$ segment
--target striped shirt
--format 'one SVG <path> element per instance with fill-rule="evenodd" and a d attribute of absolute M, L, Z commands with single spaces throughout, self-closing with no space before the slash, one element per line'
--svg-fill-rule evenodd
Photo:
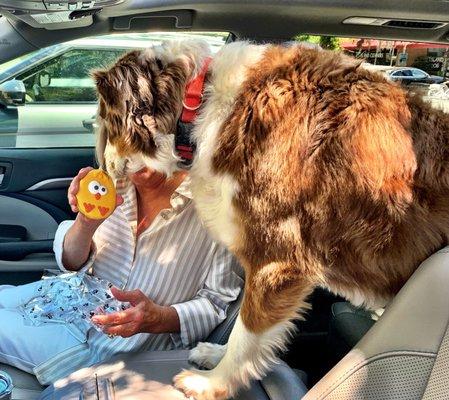
<path fill-rule="evenodd" d="M 147 229 L 136 238 L 137 222 L 137 201 L 135 187 L 128 180 L 118 180 L 117 191 L 124 197 L 124 202 L 96 231 L 93 238 L 93 248 L 88 261 L 82 268 L 124 290 L 139 289 L 157 304 L 164 305 L 172 305 L 177 311 L 180 321 L 180 334 L 157 334 L 141 333 L 128 338 L 116 337 L 112 339 L 92 328 L 89 331 L 84 353 L 89 355 L 88 364 L 104 361 L 116 354 L 146 350 L 165 350 L 190 347 L 200 340 L 204 340 L 215 327 L 226 318 L 227 305 L 237 298 L 244 283 L 238 273 L 239 267 L 234 257 L 223 247 L 212 240 L 201 223 L 192 203 L 188 177 L 177 189 L 170 199 L 171 208 L 162 210 Z M 66 271 L 62 263 L 62 252 L 64 236 L 75 221 L 63 221 L 55 234 L 54 247 L 57 262 L 62 271 Z M 48 365 L 43 365 L 40 372 L 41 376 L 45 376 Z M 57 370 L 55 361 L 50 361 L 53 370 Z"/>

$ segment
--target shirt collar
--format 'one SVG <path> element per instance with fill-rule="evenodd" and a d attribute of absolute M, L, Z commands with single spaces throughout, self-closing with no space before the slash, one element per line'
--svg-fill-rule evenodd
<path fill-rule="evenodd" d="M 137 200 L 135 187 L 130 180 L 125 177 L 125 178 L 116 179 L 115 184 L 117 193 L 123 197 L 124 201 L 120 208 L 128 220 L 129 221 L 134 224 L 137 222 Z"/>
<path fill-rule="evenodd" d="M 175 191 L 178 195 L 181 195 L 189 199 L 190 200 L 193 198 L 191 190 L 191 181 L 189 176 L 188 175 L 178 187 Z"/>

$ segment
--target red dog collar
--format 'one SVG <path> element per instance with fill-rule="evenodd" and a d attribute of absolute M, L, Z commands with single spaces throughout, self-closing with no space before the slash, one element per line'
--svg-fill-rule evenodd
<path fill-rule="evenodd" d="M 191 142 L 190 137 L 191 125 L 195 119 L 202 102 L 205 79 L 212 57 L 207 57 L 204 62 L 200 73 L 192 80 L 187 84 L 184 97 L 182 113 L 177 125 L 177 130 L 175 136 L 175 148 L 178 155 L 181 159 L 180 163 L 180 167 L 187 169 L 191 166 L 193 159 L 193 154 L 196 146 Z"/>
<path fill-rule="evenodd" d="M 197 116 L 197 112 L 202 102 L 204 84 L 209 66 L 212 60 L 211 56 L 205 59 L 205 60 L 201 70 L 199 74 L 191 81 L 187 84 L 183 104 L 183 111 L 180 120 L 185 123 L 192 123 Z"/>

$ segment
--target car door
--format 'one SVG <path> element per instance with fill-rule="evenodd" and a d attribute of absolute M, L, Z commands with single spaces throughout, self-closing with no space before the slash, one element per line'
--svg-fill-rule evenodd
<path fill-rule="evenodd" d="M 67 47 L 66 51 L 53 58 L 35 66 L 21 73 L 13 78 L 24 83 L 26 91 L 25 105 L 17 107 L 18 118 L 16 142 L 16 147 L 31 147 L 38 137 L 40 147 L 45 146 L 59 146 L 55 142 L 61 141 L 61 145 L 67 145 L 68 135 L 58 135 L 62 132 L 69 134 L 70 140 L 76 143 L 90 140 L 93 146 L 92 127 L 93 119 L 96 112 L 96 96 L 94 83 L 90 76 L 90 71 L 107 65 L 123 53 L 124 49 L 109 49 L 105 48 L 79 47 L 75 48 Z"/>
<path fill-rule="evenodd" d="M 430 83 L 431 81 L 430 76 L 423 71 L 418 69 L 412 69 L 411 72 L 412 73 L 414 82 L 426 83 Z"/>
<path fill-rule="evenodd" d="M 415 81 L 415 79 L 413 75 L 411 70 L 407 69 L 406 69 L 402 71 L 402 73 L 403 75 L 401 79 L 401 82 L 406 85 L 411 83 Z"/>
<path fill-rule="evenodd" d="M 72 179 L 82 167 L 95 164 L 94 147 L 95 138 L 92 129 L 92 120 L 96 112 L 96 99 L 94 86 L 89 74 L 90 70 L 105 65 L 105 57 L 115 58 L 124 51 L 115 49 L 105 55 L 106 50 L 90 49 L 71 49 L 66 52 L 20 73 L 13 78 L 24 82 L 27 94 L 25 105 L 1 107 L 3 114 L 11 117 L 2 119 L 4 128 L 0 134 L 0 284 L 22 284 L 39 279 L 45 269 L 55 269 L 56 265 L 52 251 L 52 243 L 57 226 L 61 221 L 75 218 L 67 203 L 67 189 Z M 83 126 L 83 121 L 90 122 L 90 128 Z"/>
<path fill-rule="evenodd" d="M 30 282 L 39 278 L 45 269 L 54 269 L 56 266 L 52 252 L 52 243 L 57 226 L 62 220 L 74 218 L 67 204 L 66 194 L 69 183 L 81 167 L 94 164 L 94 152 L 92 147 L 42 149 L 0 149 L 0 284 L 16 284 Z"/>

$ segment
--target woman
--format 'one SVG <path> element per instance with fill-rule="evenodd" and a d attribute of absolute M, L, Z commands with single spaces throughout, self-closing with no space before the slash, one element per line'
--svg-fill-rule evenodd
<path fill-rule="evenodd" d="M 40 282 L 16 287 L 6 286 L 0 287 L 0 321 L 9 321 L 0 325 L 0 361 L 35 374 L 42 384 L 48 384 L 78 369 L 106 360 L 119 353 L 147 350 L 164 350 L 190 347 L 208 335 L 226 316 L 227 305 L 238 296 L 243 282 L 234 271 L 237 263 L 227 250 L 212 241 L 198 219 L 192 203 L 185 173 L 179 172 L 169 179 L 157 172 L 145 168 L 117 182 L 117 207 L 112 215 L 104 220 L 92 220 L 79 213 L 74 221 L 63 221 L 55 234 L 54 247 L 56 259 L 62 271 L 90 272 L 94 275 L 113 284 L 112 293 L 118 300 L 130 303 L 131 307 L 120 312 L 92 317 L 92 322 L 103 329 L 91 328 L 84 332 L 73 326 L 48 322 L 37 326 L 25 323 L 20 307 L 39 295 Z M 77 213 L 76 195 L 80 181 L 92 168 L 88 167 L 81 170 L 69 187 L 68 199 L 73 211 Z"/>

